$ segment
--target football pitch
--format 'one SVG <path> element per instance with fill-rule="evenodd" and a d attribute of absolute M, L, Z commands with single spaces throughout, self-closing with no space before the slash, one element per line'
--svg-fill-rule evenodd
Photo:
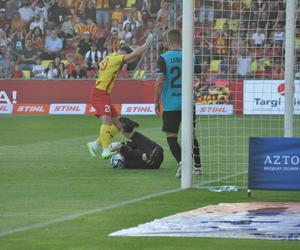
<path fill-rule="evenodd" d="M 219 183 L 217 175 L 206 179 L 205 175 L 194 180 L 195 187 L 185 191 L 180 190 L 180 181 L 174 177 L 178 166 L 170 153 L 161 128 L 161 120 L 153 116 L 132 117 L 141 124 L 139 131 L 163 146 L 165 150 L 165 159 L 160 170 L 140 170 L 112 169 L 109 161 L 90 159 L 85 144 L 94 139 L 99 129 L 97 118 L 90 116 L 68 116 L 18 115 L 16 116 L 0 116 L 0 250 L 39 249 L 75 249 L 128 250 L 155 249 L 159 250 L 188 249 L 221 250 L 244 249 L 271 250 L 299 249 L 299 241 L 245 240 L 206 238 L 156 237 L 109 237 L 110 233 L 180 212 L 218 203 L 262 201 L 300 201 L 299 192 L 267 191 L 254 191 L 252 197 L 248 198 L 245 190 L 229 193 L 213 193 L 202 187 L 214 182 Z M 241 168 L 240 173 L 233 178 L 245 179 L 245 174 Z M 114 140 L 122 140 L 119 134 Z"/>

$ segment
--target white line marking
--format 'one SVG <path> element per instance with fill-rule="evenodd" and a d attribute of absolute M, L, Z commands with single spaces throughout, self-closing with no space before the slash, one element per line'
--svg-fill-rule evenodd
<path fill-rule="evenodd" d="M 174 189 L 161 192 L 148 195 L 129 200 L 117 203 L 107 206 L 76 213 L 60 217 L 59 218 L 48 221 L 37 223 L 27 226 L 16 228 L 15 228 L 0 232 L 0 237 L 4 237 L 15 233 L 22 232 L 30 231 L 30 230 L 44 227 L 55 224 L 73 220 L 83 216 L 90 215 L 117 208 L 122 207 L 122 206 L 132 204 L 146 200 L 157 197 L 162 195 L 169 194 L 177 192 L 181 190 L 180 188 L 176 188 L 178 189 Z M 207 184 L 211 183 L 216 182 L 219 180 L 225 179 L 233 177 L 240 175 L 245 173 L 238 173 L 240 174 L 236 174 L 219 179 L 212 180 L 201 183 L 194 186 L 198 188 Z"/>

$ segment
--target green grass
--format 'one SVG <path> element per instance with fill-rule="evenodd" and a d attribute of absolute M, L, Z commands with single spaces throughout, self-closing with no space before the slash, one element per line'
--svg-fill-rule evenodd
<path fill-rule="evenodd" d="M 97 136 L 99 124 L 95 117 L 85 116 L 19 116 L 0 116 L 0 234 L 25 227 L 23 231 L 17 232 L 0 237 L 0 249 L 96 249 L 134 250 L 147 249 L 251 249 L 299 249 L 299 243 L 295 242 L 193 238 L 141 237 L 108 237 L 110 233 L 179 212 L 221 202 L 266 201 L 299 201 L 299 192 L 287 192 L 255 191 L 251 199 L 247 198 L 244 190 L 234 193 L 212 193 L 204 189 L 194 189 L 179 191 L 180 183 L 174 176 L 177 168 L 177 164 L 167 149 L 167 145 L 161 130 L 160 119 L 150 116 L 133 118 L 142 124 L 140 131 L 161 144 L 165 149 L 165 160 L 161 169 L 152 171 L 140 170 L 112 169 L 108 161 L 89 159 L 85 144 Z M 199 185 L 203 182 L 212 180 L 219 175 L 205 176 L 194 181 Z M 241 181 L 246 175 L 238 175 L 235 181 Z M 205 125 L 209 124 L 209 120 L 202 119 Z M 120 135 L 115 140 L 121 140 Z M 40 222 L 46 225 L 38 226 Z M 146 198 L 151 194 L 153 198 Z M 69 218 L 63 216 L 74 216 Z"/>

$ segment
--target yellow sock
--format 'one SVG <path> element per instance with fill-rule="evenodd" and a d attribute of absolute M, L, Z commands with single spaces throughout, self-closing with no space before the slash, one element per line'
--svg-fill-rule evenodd
<path fill-rule="evenodd" d="M 96 140 L 96 141 L 98 145 L 102 145 L 101 136 L 99 136 Z"/>
<path fill-rule="evenodd" d="M 111 137 L 115 136 L 119 131 L 119 130 L 113 123 L 110 127 L 110 131 Z"/>
<path fill-rule="evenodd" d="M 101 134 L 102 125 L 101 124 L 99 131 L 99 136 L 96 140 L 96 141 L 98 145 L 102 145 Z"/>
<path fill-rule="evenodd" d="M 110 143 L 111 136 L 110 135 L 110 125 L 106 124 L 102 124 L 100 128 L 100 136 L 97 140 L 97 144 L 100 139 L 101 145 L 102 143 L 102 148 L 105 149 L 109 147 Z"/>
<path fill-rule="evenodd" d="M 111 138 L 118 133 L 119 133 L 119 129 L 113 124 L 111 125 L 110 126 L 110 136 Z M 102 145 L 102 143 L 101 136 L 99 136 L 96 140 L 96 141 L 98 145 Z M 102 125 L 100 128 L 100 135 L 101 133 L 101 129 Z"/>

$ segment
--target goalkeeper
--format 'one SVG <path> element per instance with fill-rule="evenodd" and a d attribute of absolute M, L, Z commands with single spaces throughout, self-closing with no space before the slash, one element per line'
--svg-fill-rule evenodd
<path fill-rule="evenodd" d="M 125 117 L 122 117 L 118 120 L 122 123 L 121 131 L 124 137 L 125 137 L 129 140 L 125 142 L 114 142 L 110 144 L 109 148 L 111 152 L 119 152 L 124 158 L 126 168 L 137 169 L 159 169 L 163 160 L 163 148 L 145 136 L 135 130 L 139 125 L 139 124 Z"/>

